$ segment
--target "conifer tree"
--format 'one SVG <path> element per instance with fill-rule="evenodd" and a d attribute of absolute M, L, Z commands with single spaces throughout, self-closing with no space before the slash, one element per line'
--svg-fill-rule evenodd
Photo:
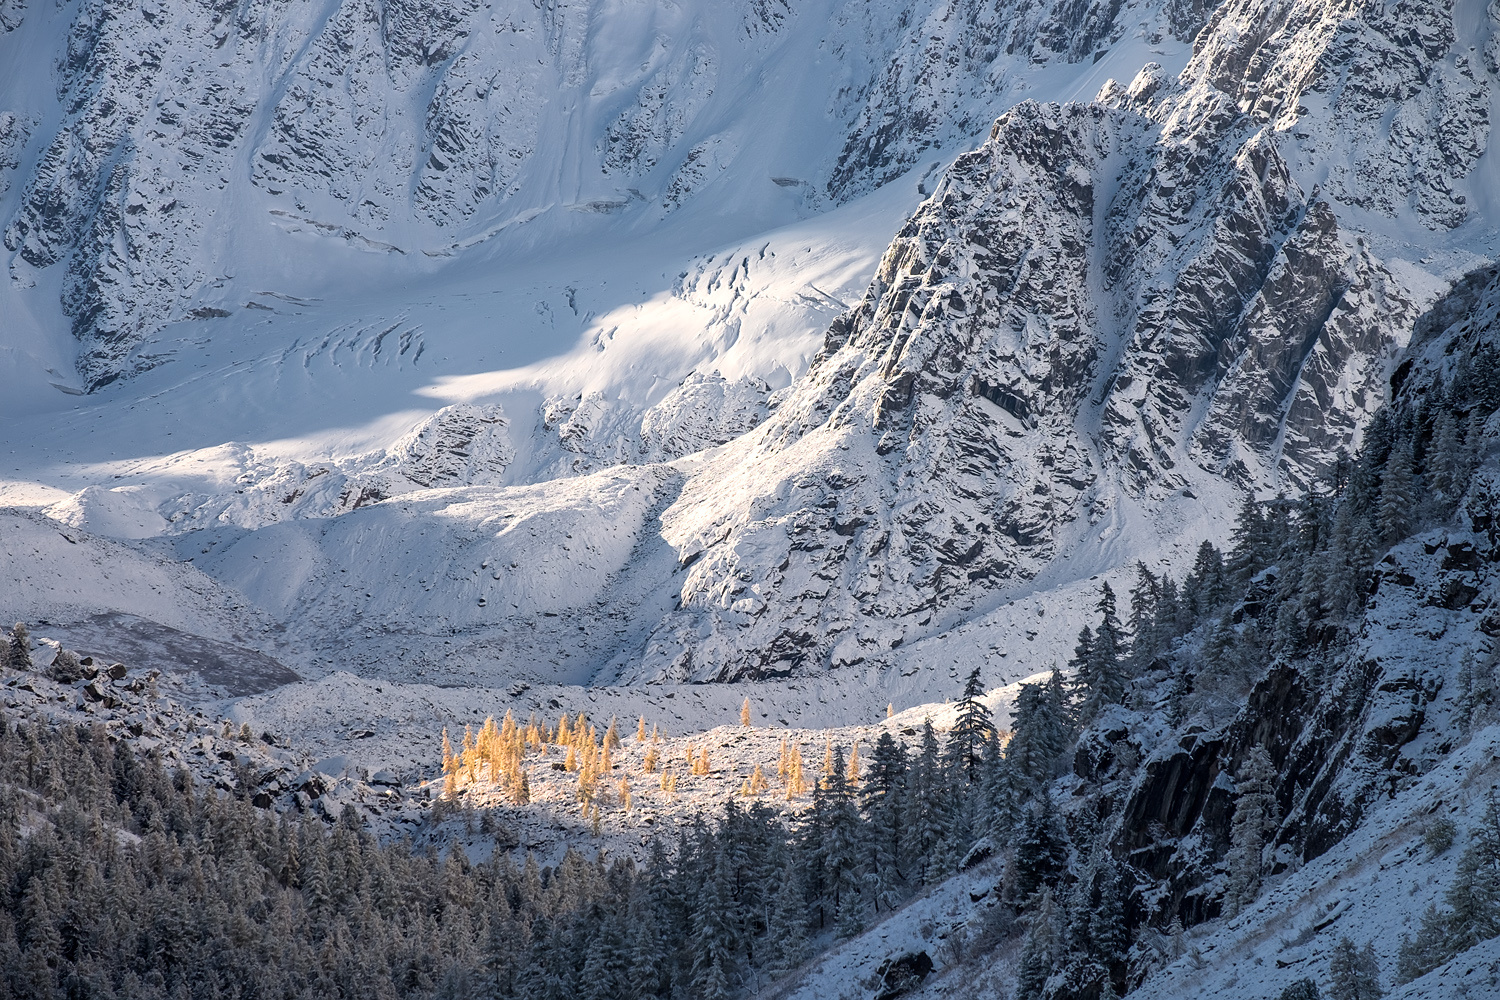
<path fill-rule="evenodd" d="M 1150 572 L 1144 562 L 1137 561 L 1137 576 L 1135 585 L 1131 591 L 1130 635 L 1131 667 L 1133 673 L 1139 674 L 1145 671 L 1162 651 L 1165 639 L 1163 633 L 1159 606 L 1162 598 L 1163 582 Z"/>
<path fill-rule="evenodd" d="M 643 714 L 638 719 L 638 725 L 636 739 L 637 743 L 644 743 L 647 739 L 646 728 L 646 724 Z"/>
<path fill-rule="evenodd" d="M 1416 484 L 1414 479 L 1412 445 L 1410 440 L 1403 436 L 1392 448 L 1381 477 L 1380 498 L 1376 521 L 1378 536 L 1382 545 L 1391 545 L 1405 537 L 1410 531 L 1416 498 Z"/>
<path fill-rule="evenodd" d="M 944 754 L 944 763 L 951 773 L 970 787 L 979 783 L 985 749 L 995 731 L 989 708 L 981 699 L 984 692 L 979 668 L 975 667 L 968 678 L 956 708 L 957 716 L 950 732 Z"/>
<path fill-rule="evenodd" d="M 1227 912 L 1232 915 L 1254 900 L 1259 893 L 1262 871 L 1262 858 L 1267 836 L 1274 831 L 1277 821 L 1274 791 L 1275 771 L 1271 759 L 1262 746 L 1255 746 L 1247 754 L 1236 777 L 1236 801 L 1231 830 L 1231 849 L 1228 856 L 1229 877 L 1225 900 Z"/>
<path fill-rule="evenodd" d="M 1303 978 L 1286 987 L 1279 996 L 1277 1000 L 1322 1000 L 1322 996 L 1315 981 L 1310 978 Z"/>
<path fill-rule="evenodd" d="M 1247 495 L 1242 504 L 1232 535 L 1232 546 L 1226 568 L 1235 581 L 1242 585 L 1268 566 L 1275 557 L 1272 541 L 1272 529 L 1266 517 L 1263 505 L 1252 495 Z"/>
<path fill-rule="evenodd" d="M 1018 966 L 1015 995 L 1017 1000 L 1044 997 L 1045 985 L 1062 957 L 1063 939 L 1060 916 L 1050 887 L 1043 887 L 1027 918 L 1027 930 L 1022 953 Z"/>
<path fill-rule="evenodd" d="M 30 637 L 28 627 L 22 622 L 17 622 L 13 627 L 7 651 L 8 665 L 11 670 L 25 671 L 33 669 L 33 662 L 30 651 Z"/>
<path fill-rule="evenodd" d="M 1054 777 L 1056 764 L 1073 735 L 1067 719 L 1066 691 L 1060 674 L 1055 670 L 1046 684 L 1022 684 L 1014 703 L 1011 727 L 1013 734 L 1006 750 L 1007 758 L 1016 774 L 1025 778 L 1030 784 L 1038 786 Z"/>
<path fill-rule="evenodd" d="M 700 894 L 695 915 L 693 977 L 697 995 L 707 1000 L 727 1000 L 732 990 L 731 977 L 737 966 L 736 930 L 734 926 L 734 906 L 731 883 L 731 863 L 721 843 L 713 855 L 706 885 Z"/>
<path fill-rule="evenodd" d="M 1445 896 L 1445 901 L 1451 912 L 1448 918 L 1448 948 L 1453 955 L 1466 950 L 1481 941 L 1500 936 L 1500 801 L 1491 796 L 1485 820 L 1479 827 L 1471 832 L 1471 842 L 1460 858 L 1455 877 Z"/>
<path fill-rule="evenodd" d="M 1201 543 L 1196 555 L 1194 565 L 1184 582 L 1182 590 L 1182 608 L 1185 620 L 1179 631 L 1186 631 L 1216 611 L 1223 603 L 1227 595 L 1227 582 L 1222 554 L 1208 540 Z"/>
<path fill-rule="evenodd" d="M 742 727 L 751 727 L 751 707 L 750 700 L 747 696 L 742 703 L 740 714 L 740 723 Z"/>
<path fill-rule="evenodd" d="M 1100 623 L 1087 643 L 1081 635 L 1079 652 L 1081 659 L 1078 665 L 1083 696 L 1079 711 L 1083 719 L 1090 720 L 1106 706 L 1123 702 L 1126 679 L 1123 659 L 1127 649 L 1123 627 L 1118 617 L 1114 593 L 1107 582 L 1101 586 L 1101 596 L 1096 608 L 1100 615 Z"/>
<path fill-rule="evenodd" d="M 1343 937 L 1335 947 L 1329 970 L 1330 979 L 1329 1000 L 1374 1000 L 1383 995 L 1378 976 L 1378 966 L 1372 943 L 1367 943 L 1363 949 L 1358 949 L 1348 937 Z"/>
<path fill-rule="evenodd" d="M 1068 856 L 1066 838 L 1062 831 L 1059 818 L 1049 795 L 1043 794 L 1030 809 L 1017 838 L 1015 859 L 1013 889 L 1015 902 L 1024 902 L 1045 886 L 1054 886 L 1066 870 Z"/>
<path fill-rule="evenodd" d="M 893 909 L 903 894 L 903 882 L 901 852 L 904 790 L 907 766 L 904 746 L 896 742 L 889 732 L 883 732 L 876 741 L 867 778 L 861 791 L 862 807 L 867 826 L 868 873 L 871 879 L 873 909 L 878 913 L 882 908 Z"/>
<path fill-rule="evenodd" d="M 934 884 L 946 874 L 937 855 L 940 846 L 947 838 L 949 830 L 949 794 L 937 738 L 931 722 L 928 717 L 924 720 L 920 746 L 910 769 L 910 778 L 905 843 L 902 853 L 906 870 L 912 873 L 921 885 Z"/>
<path fill-rule="evenodd" d="M 801 966 L 809 956 L 807 913 L 802 861 L 793 852 L 782 868 L 773 905 L 767 920 L 767 938 L 768 950 L 767 973 L 774 979 L 779 979 Z"/>
<path fill-rule="evenodd" d="M 830 897 L 840 937 L 851 937 L 863 927 L 864 903 L 861 894 L 863 883 L 860 819 L 847 778 L 846 766 L 842 748 L 837 748 L 829 771 L 822 783 L 821 794 L 815 800 L 815 810 L 821 813 L 814 820 L 814 826 L 823 831 L 818 856 L 823 868 L 823 882 Z"/>

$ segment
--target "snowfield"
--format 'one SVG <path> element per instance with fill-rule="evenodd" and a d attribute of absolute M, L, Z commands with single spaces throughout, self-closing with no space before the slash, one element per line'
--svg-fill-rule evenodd
<path fill-rule="evenodd" d="M 0 615 L 32 624 L 43 667 L 65 647 L 129 665 L 128 679 L 4 679 L 7 710 L 101 725 L 224 789 L 254 771 L 268 807 L 331 819 L 348 804 L 383 834 L 557 859 L 572 845 L 644 858 L 647 841 L 719 809 L 789 738 L 817 765 L 824 749 L 954 725 L 952 701 L 975 670 L 1003 727 L 1022 688 L 1066 666 L 1108 583 L 1125 609 L 1139 567 L 1183 581 L 1206 539 L 1228 550 L 1242 501 L 1321 490 L 1369 440 L 1382 449 L 1372 492 L 1421 465 L 1429 487 L 1387 520 L 1445 510 L 1443 524 L 1377 553 L 1376 582 L 1331 696 L 1284 662 L 1174 721 L 1202 664 L 1155 661 L 1043 786 L 1075 810 L 1088 781 L 1145 817 L 1119 860 L 1152 872 L 1142 906 L 1179 906 L 1197 921 L 1182 934 L 1144 926 L 1129 960 L 1142 998 L 1271 998 L 1308 975 L 1324 985 L 1340 937 L 1372 942 L 1388 985 L 1401 939 L 1443 895 L 1499 781 L 1500 727 L 1465 729 L 1475 663 L 1491 671 L 1500 597 L 1490 571 L 1500 418 L 1447 411 L 1485 397 L 1484 375 L 1454 376 L 1494 339 L 1500 247 L 1500 4 L 998 0 L 565 0 L 323 0 L 302 4 L 0 3 Z M 1010 844 L 844 941 L 822 933 L 814 960 L 782 984 L 743 984 L 779 997 L 875 997 L 884 961 L 925 951 L 935 970 L 911 996 L 1011 997 L 1023 928 L 999 892 Z M 633 808 L 607 796 L 596 834 L 553 750 L 527 759 L 531 804 L 478 785 L 438 809 L 442 730 L 567 712 L 620 728 Z M 1262 893 L 1238 915 L 1223 909 L 1234 766 L 1272 734 L 1303 755 Z M 1389 995 L 1403 998 L 1500 997 L 1500 947 L 1491 939 Z M 1461 455 L 1475 488 L 1462 511 L 1434 486 L 1437 458 Z M 674 794 L 643 772 L 642 716 L 681 775 Z M 1259 594 L 1193 634 L 1190 659 L 1250 619 Z M 1294 637 L 1344 591 L 1328 580 L 1274 630 Z M 1424 834 L 1444 816 L 1459 839 L 1433 854 Z M 1270 593 L 1287 578 L 1270 564 L 1250 581 Z M 690 746 L 715 761 L 707 776 L 686 771 Z M 800 814 L 774 779 L 764 801 Z"/>

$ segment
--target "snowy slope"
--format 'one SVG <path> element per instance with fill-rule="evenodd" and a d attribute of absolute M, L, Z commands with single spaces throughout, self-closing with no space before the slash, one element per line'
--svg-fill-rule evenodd
<path fill-rule="evenodd" d="M 1065 659 L 1098 577 L 1120 579 L 1136 559 L 1180 569 L 1202 537 L 1222 539 L 1240 491 L 1303 484 L 1359 439 L 1420 316 L 1456 277 L 1493 254 L 1494 16 L 1475 5 L 1376 10 L 1239 1 L 1219 7 L 816 4 L 390 6 L 382 20 L 356 2 L 286 10 L 26 8 L 0 45 L 57 58 L 56 77 L 6 60 L 8 247 L 5 346 L 54 370 L 11 378 L 0 498 L 195 564 L 287 626 L 287 662 L 314 675 L 347 662 L 391 679 L 655 682 L 833 674 L 914 702 L 937 698 L 976 662 L 997 687 Z"/>

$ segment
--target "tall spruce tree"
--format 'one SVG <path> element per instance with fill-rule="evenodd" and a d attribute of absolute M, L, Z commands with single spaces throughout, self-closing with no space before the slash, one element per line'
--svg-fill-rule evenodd
<path fill-rule="evenodd" d="M 1064 936 L 1061 924 L 1061 918 L 1050 887 L 1043 887 L 1028 915 L 1026 936 L 1018 966 L 1015 996 L 1019 1000 L 1044 997 L 1047 981 L 1056 969 L 1064 951 Z"/>
<path fill-rule="evenodd" d="M 1147 670 L 1163 650 L 1167 637 L 1163 630 L 1160 609 L 1164 581 L 1153 575 L 1144 563 L 1137 561 L 1136 580 L 1130 593 L 1131 609 L 1129 622 L 1130 642 L 1130 672 L 1137 675 Z"/>
<path fill-rule="evenodd" d="M 894 909 L 904 895 L 905 881 L 902 872 L 902 831 L 907 765 L 904 745 L 897 743 L 889 732 L 883 732 L 876 741 L 866 779 L 861 790 L 862 804 L 867 829 L 866 848 L 868 855 L 867 875 L 873 909 L 877 912 Z"/>
<path fill-rule="evenodd" d="M 1006 750 L 1008 760 L 1016 773 L 1024 777 L 1031 785 L 1038 786 L 1054 777 L 1056 765 L 1072 736 L 1068 718 L 1066 689 L 1058 672 L 1054 672 L 1045 684 L 1022 684 L 1013 705 L 1012 736 Z"/>
<path fill-rule="evenodd" d="M 990 710 L 981 699 L 984 692 L 979 668 L 975 667 L 968 678 L 957 706 L 955 723 L 949 734 L 944 753 L 944 762 L 951 777 L 958 778 L 966 785 L 971 787 L 979 783 L 986 747 L 996 732 Z"/>
<path fill-rule="evenodd" d="M 6 664 L 12 670 L 22 671 L 32 669 L 33 663 L 30 651 L 30 639 L 29 630 L 25 623 L 17 622 L 13 627 L 7 647 L 4 651 L 6 655 Z"/>
<path fill-rule="evenodd" d="M 1231 848 L 1227 860 L 1229 878 L 1225 899 L 1227 911 L 1231 916 L 1253 901 L 1260 892 L 1263 853 L 1267 837 L 1275 830 L 1278 818 L 1274 792 L 1275 770 L 1268 753 L 1260 746 L 1255 746 L 1247 754 L 1236 776 L 1236 798 L 1231 830 Z"/>
<path fill-rule="evenodd" d="M 1101 620 L 1092 635 L 1092 641 L 1086 644 L 1080 639 L 1079 681 L 1082 695 L 1079 711 L 1084 722 L 1093 719 L 1105 706 L 1122 703 L 1126 685 L 1125 657 L 1129 649 L 1123 626 L 1118 616 L 1114 592 L 1107 582 L 1102 585 L 1099 601 L 1096 607 Z"/>
<path fill-rule="evenodd" d="M 1016 841 L 1011 890 L 1015 902 L 1024 903 L 1044 887 L 1055 887 L 1067 869 L 1068 852 L 1067 843 L 1055 806 L 1049 795 L 1044 793 L 1030 808 Z"/>
<path fill-rule="evenodd" d="M 1379 982 L 1378 965 L 1372 943 L 1367 943 L 1363 949 L 1358 949 L 1348 937 L 1343 937 L 1335 947 L 1329 970 L 1330 986 L 1328 994 L 1329 1000 L 1376 1000 L 1384 994 Z"/>
<path fill-rule="evenodd" d="M 1404 538 L 1411 530 L 1416 502 L 1417 485 L 1415 480 L 1412 444 L 1409 438 L 1402 436 L 1392 447 L 1381 476 L 1380 497 L 1376 518 L 1376 531 L 1381 544 L 1386 547 Z"/>

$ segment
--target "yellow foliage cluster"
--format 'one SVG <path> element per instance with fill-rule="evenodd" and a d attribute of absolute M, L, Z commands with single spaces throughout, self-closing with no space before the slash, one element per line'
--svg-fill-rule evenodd
<path fill-rule="evenodd" d="M 471 726 L 466 726 L 460 751 L 455 753 L 447 729 L 443 730 L 442 742 L 443 752 L 444 798 L 452 798 L 459 788 L 483 781 L 499 784 L 508 798 L 515 804 L 524 804 L 530 801 L 529 779 L 523 765 L 528 738 L 538 733 L 534 717 L 524 731 L 517 725 L 511 713 L 507 712 L 502 723 L 497 725 L 491 716 L 487 719 L 476 735 Z"/>
<path fill-rule="evenodd" d="M 804 776 L 803 771 L 804 766 L 801 753 L 800 744 L 790 742 L 784 737 L 781 746 L 781 757 L 778 766 L 778 776 L 785 784 L 786 792 L 785 797 L 789 801 L 809 791 L 811 787 Z"/>
<path fill-rule="evenodd" d="M 613 718 L 602 737 L 582 712 L 574 718 L 564 711 L 554 728 L 538 721 L 534 713 L 524 727 L 517 724 L 509 710 L 500 724 L 489 717 L 476 734 L 472 727 L 466 727 L 461 747 L 455 751 L 446 728 L 443 733 L 444 798 L 452 799 L 460 789 L 483 781 L 500 785 L 511 802 L 524 805 L 530 801 L 530 782 L 524 763 L 529 752 L 545 755 L 555 748 L 565 751 L 563 770 L 577 776 L 577 798 L 585 815 L 597 824 L 599 804 L 611 785 L 601 785 L 601 779 L 614 769 L 613 752 L 624 745 Z M 647 773 L 653 772 L 659 760 L 660 737 L 654 726 L 645 764 Z M 619 803 L 628 812 L 633 805 L 628 779 L 622 779 L 613 785 Z M 643 716 L 638 722 L 637 740 L 645 741 L 645 723 Z"/>

